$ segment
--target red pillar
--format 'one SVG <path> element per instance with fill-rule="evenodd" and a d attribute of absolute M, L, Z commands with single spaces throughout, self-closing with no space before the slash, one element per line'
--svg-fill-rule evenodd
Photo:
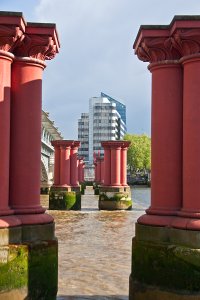
<path fill-rule="evenodd" d="M 199 188 L 200 176 L 200 172 L 199 168 L 200 164 L 200 135 L 199 137 L 200 129 L 200 108 L 199 104 L 200 86 L 200 54 L 195 55 L 183 57 L 182 62 L 184 69 L 184 84 L 183 103 L 184 107 L 183 112 L 183 176 L 183 206 L 180 215 L 184 216 L 193 217 L 200 217 L 200 192 Z M 193 36 L 191 39 L 193 40 Z"/>
<path fill-rule="evenodd" d="M 10 159 L 11 163 L 10 168 L 10 204 L 16 213 L 22 214 L 31 213 L 40 213 L 45 211 L 40 204 L 40 178 L 41 144 L 41 113 L 42 107 L 41 103 L 42 99 L 42 73 L 45 67 L 44 60 L 53 58 L 58 50 L 59 44 L 56 36 L 55 25 L 47 26 L 40 26 L 30 23 L 26 29 L 26 35 L 21 46 L 15 49 L 16 58 L 12 68 L 12 95 L 11 118 L 11 148 Z"/>
<path fill-rule="evenodd" d="M 104 147 L 104 177 L 103 175 L 104 179 L 104 186 L 110 186 L 111 184 L 111 152 L 109 147 L 105 145 L 105 142 L 102 142 L 102 146 Z"/>
<path fill-rule="evenodd" d="M 151 160 L 152 164 L 151 179 L 151 205 L 147 212 L 148 214 L 169 215 L 176 215 L 181 208 L 182 198 L 182 119 L 182 94 L 183 82 L 182 67 L 178 60 L 181 56 L 177 51 L 173 51 L 170 42 L 169 36 L 170 34 L 169 29 L 162 29 L 148 30 L 142 29 L 135 42 L 134 47 L 136 53 L 141 60 L 150 62 L 149 69 L 152 74 L 152 122 L 151 126 L 152 130 L 152 144 L 151 149 L 152 155 Z"/>
<path fill-rule="evenodd" d="M 101 176 L 100 181 L 101 185 L 104 184 L 104 159 L 101 159 Z"/>
<path fill-rule="evenodd" d="M 96 160 L 97 164 L 97 182 L 100 183 L 101 173 L 101 165 L 100 164 L 101 162 L 99 157 L 97 157 L 97 162 Z"/>
<path fill-rule="evenodd" d="M 71 155 L 70 159 L 71 173 L 71 186 L 75 186 L 74 187 L 78 186 L 79 182 L 78 184 L 78 175 L 77 160 L 77 156 L 78 148 L 80 144 L 80 142 L 78 141 L 74 141 L 73 146 L 72 144 L 70 155 Z"/>
<path fill-rule="evenodd" d="M 121 147 L 113 145 L 113 148 L 111 145 L 111 186 L 120 186 L 120 182 L 121 162 Z"/>
<path fill-rule="evenodd" d="M 121 185 L 123 186 L 127 186 L 127 151 L 128 147 L 130 144 L 130 142 L 126 141 L 128 142 L 124 142 L 123 146 L 122 144 L 121 153 Z"/>
<path fill-rule="evenodd" d="M 83 182 L 84 181 L 83 176 L 83 166 L 84 162 L 83 164 L 83 158 L 79 158 L 78 161 L 78 180 L 79 182 Z"/>
<path fill-rule="evenodd" d="M 63 186 L 70 186 L 70 171 L 71 173 L 70 164 L 70 154 L 71 146 L 68 142 L 62 141 L 61 140 L 62 145 L 60 147 L 61 154 L 60 165 L 60 185 Z"/>
<path fill-rule="evenodd" d="M 148 67 L 152 73 L 152 147 L 152 153 L 151 162 L 152 166 L 151 179 L 151 205 L 147 212 L 151 214 L 176 215 L 178 210 L 180 210 L 182 201 L 182 117 L 182 69 L 181 64 L 175 61 L 169 61 L 152 64 Z"/>
<path fill-rule="evenodd" d="M 11 78 L 11 65 L 14 56 L 10 53 L 1 51 L 0 56 L 0 68 L 1 72 L 4 72 L 1 77 L 0 88 L 0 138 L 1 142 L 0 151 L 0 178 L 1 182 L 0 187 L 0 215 L 8 215 L 13 212 L 9 209 L 9 163 L 10 141 L 10 100 Z"/>
<path fill-rule="evenodd" d="M 82 182 L 84 182 L 84 173 L 85 163 L 83 161 L 82 170 Z"/>
<path fill-rule="evenodd" d="M 52 141 L 51 144 L 53 145 L 55 150 L 54 155 L 54 183 L 55 187 L 56 185 L 60 185 L 60 149 L 59 145 L 55 144 L 57 143 L 54 143 L 58 141 Z"/>
<path fill-rule="evenodd" d="M 14 46 L 16 42 L 18 42 L 22 35 L 25 29 L 25 24 L 23 18 L 20 16 L 7 15 L 3 16 L 0 16 L 0 24 L 4 26 L 0 30 L 0 68 L 1 72 L 0 89 L 0 139 L 1 143 L 0 150 L 0 209 L 0 215 L 8 215 L 12 213 L 9 207 L 9 170 L 10 160 L 9 156 L 10 152 L 10 113 L 11 91 L 11 65 L 13 61 L 14 55 L 10 52 Z"/>

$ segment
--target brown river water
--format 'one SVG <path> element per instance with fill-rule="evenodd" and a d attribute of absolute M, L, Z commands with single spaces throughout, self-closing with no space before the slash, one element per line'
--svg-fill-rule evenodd
<path fill-rule="evenodd" d="M 92 191 L 88 186 L 87 194 L 82 196 L 82 211 L 48 211 L 55 218 L 56 230 L 56 234 L 59 244 L 59 270 L 58 295 L 57 300 L 78 300 L 85 299 L 96 300 L 113 299 L 128 300 L 128 284 L 131 267 L 131 250 L 132 238 L 134 235 L 134 225 L 138 217 L 144 213 L 144 209 L 149 206 L 150 198 L 150 189 L 146 188 L 136 188 L 132 189 L 133 208 L 131 211 L 98 211 L 98 196 L 91 195 Z M 42 201 L 44 206 L 48 203 Z"/>

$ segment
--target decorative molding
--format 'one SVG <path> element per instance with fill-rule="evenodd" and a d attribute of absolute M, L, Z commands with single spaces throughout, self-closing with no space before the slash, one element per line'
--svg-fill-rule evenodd
<path fill-rule="evenodd" d="M 56 54 L 56 46 L 52 37 L 47 35 L 31 35 L 25 34 L 25 37 L 22 42 L 19 46 L 15 48 L 14 54 L 17 56 L 24 57 L 29 57 L 38 59 L 43 61 L 46 60 L 50 60 L 54 58 Z"/>
<path fill-rule="evenodd" d="M 20 28 L 14 25 L 6 26 L 8 25 L 0 25 L 0 50 L 12 52 L 18 43 L 22 41 L 24 37 L 23 33 L 20 29 Z"/>
<path fill-rule="evenodd" d="M 179 52 L 176 48 L 173 47 L 173 44 L 170 37 L 165 38 L 161 37 L 157 37 L 153 38 L 144 38 L 144 39 L 141 43 L 141 45 L 137 48 L 136 53 L 139 59 L 145 62 L 155 63 L 156 62 L 167 60 L 176 60 L 180 58 L 181 56 Z"/>
<path fill-rule="evenodd" d="M 185 56 L 189 55 L 196 54 L 200 53 L 200 29 L 198 28 L 194 28 L 196 29 L 183 29 L 177 30 L 171 39 L 171 42 L 173 46 L 181 55 L 181 56 Z"/>

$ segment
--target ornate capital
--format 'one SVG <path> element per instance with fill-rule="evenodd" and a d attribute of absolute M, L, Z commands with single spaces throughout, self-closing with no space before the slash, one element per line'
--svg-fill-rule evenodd
<path fill-rule="evenodd" d="M 0 25 L 0 50 L 12 52 L 13 49 L 17 46 L 18 42 L 20 42 L 22 41 L 24 37 L 23 33 L 20 29 L 20 28 L 14 25 L 6 26 L 8 25 Z"/>
<path fill-rule="evenodd" d="M 196 29 L 183 29 L 177 30 L 171 39 L 171 42 L 174 48 L 179 52 L 181 56 L 185 56 L 193 54 L 197 54 L 200 53 L 200 29 L 198 28 L 194 28 Z"/>
<path fill-rule="evenodd" d="M 172 60 L 179 59 L 180 55 L 176 48 L 175 49 L 170 41 L 170 37 L 157 37 L 153 38 L 144 38 L 140 45 L 139 46 L 136 51 L 136 54 L 141 61 L 153 63 L 166 60 Z"/>
<path fill-rule="evenodd" d="M 29 57 L 39 59 L 43 61 L 46 60 L 50 60 L 54 58 L 56 54 L 56 46 L 54 42 L 53 38 L 47 35 L 34 35 L 25 34 L 25 37 L 20 45 L 15 49 L 14 54 L 17 56 L 25 57 Z"/>

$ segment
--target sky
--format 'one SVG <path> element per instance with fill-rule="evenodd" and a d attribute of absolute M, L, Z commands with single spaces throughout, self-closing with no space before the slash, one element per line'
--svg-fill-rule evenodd
<path fill-rule="evenodd" d="M 22 11 L 26 21 L 33 22 L 43 22 L 56 23 L 58 33 L 61 46 L 60 51 L 54 59 L 47 62 L 47 67 L 44 72 L 43 81 L 43 109 L 49 112 L 51 119 L 55 121 L 55 126 L 58 127 L 65 139 L 77 139 L 78 123 L 81 113 L 89 111 L 89 98 L 99 96 L 103 92 L 125 104 L 127 108 L 127 129 L 129 133 L 136 134 L 146 133 L 150 136 L 151 110 L 151 75 L 147 69 L 148 64 L 138 60 L 132 48 L 133 43 L 141 24 L 169 24 L 174 15 L 200 15 L 200 2 L 196 0 L 170 0 L 166 1 L 156 0 L 32 0 L 0 0 L 0 10 L 5 11 Z"/>

